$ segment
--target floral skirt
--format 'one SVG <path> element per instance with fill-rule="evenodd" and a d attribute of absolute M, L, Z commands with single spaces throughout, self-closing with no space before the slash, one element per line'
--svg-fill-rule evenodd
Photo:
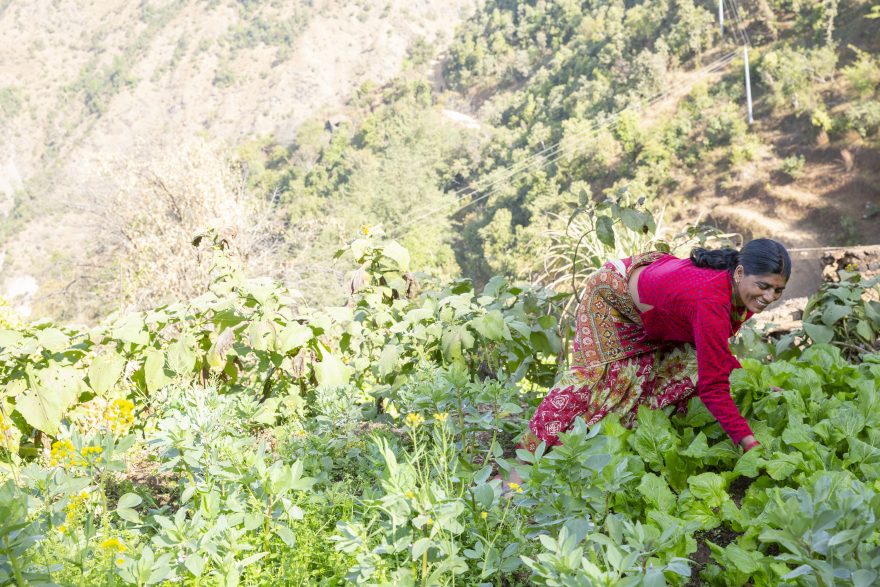
<path fill-rule="evenodd" d="M 627 289 L 628 277 L 635 268 L 650 263 L 659 257 L 659 253 L 650 253 L 606 264 L 588 279 L 577 311 L 572 366 L 558 380 L 539 406 L 529 423 L 529 431 L 522 436 L 522 447 L 532 451 L 543 441 L 549 446 L 559 444 L 558 433 L 568 430 L 579 415 L 592 426 L 610 413 L 620 414 L 624 424 L 630 426 L 634 423 L 640 405 L 658 409 L 674 404 L 685 410 L 687 400 L 694 394 L 697 377 L 696 353 L 693 345 L 682 343 L 673 344 L 648 340 L 643 330 L 641 320 Z"/>

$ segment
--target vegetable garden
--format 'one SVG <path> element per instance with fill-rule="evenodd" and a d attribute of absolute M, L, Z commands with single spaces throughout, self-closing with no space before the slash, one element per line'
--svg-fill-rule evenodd
<path fill-rule="evenodd" d="M 636 428 L 627 430 L 611 417 L 588 431 L 581 420 L 553 451 L 515 452 L 516 437 L 555 376 L 566 333 L 555 318 L 569 296 L 496 277 L 477 291 L 469 280 L 415 283 L 406 249 L 377 235 L 364 235 L 346 251 L 358 265 L 348 306 L 311 312 L 297 310 L 289 292 L 268 280 L 244 278 L 214 238 L 215 278 L 208 292 L 196 299 L 137 314 L 113 315 L 91 330 L 42 323 L 19 324 L 5 317 L 0 339 L 3 480 L 0 490 L 0 585 L 455 585 L 854 585 L 876 585 L 880 574 L 880 356 L 875 347 L 880 325 L 877 285 L 851 272 L 815 296 L 803 320 L 806 330 L 772 341 L 753 333 L 739 341 L 740 355 L 751 355 L 733 375 L 732 390 L 763 446 L 742 455 L 696 398 L 685 413 L 643 410 Z M 512 467 L 518 455 L 524 483 L 505 494 L 496 475 Z"/>

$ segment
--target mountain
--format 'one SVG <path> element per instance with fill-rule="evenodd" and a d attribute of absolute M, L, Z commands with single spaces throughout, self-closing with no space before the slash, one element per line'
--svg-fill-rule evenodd
<path fill-rule="evenodd" d="M 473 11 L 475 0 L 304 1 L 254 0 L 96 0 L 37 0 L 24 2 L 1 0 L 0 7 L 0 131 L 5 139 L 0 147 L 0 237 L 5 255 L 0 261 L 6 291 L 32 287 L 31 276 L 39 275 L 38 282 L 59 271 L 57 265 L 82 262 L 75 254 L 94 232 L 88 209 L 91 196 L 107 190 L 107 177 L 95 172 L 120 156 L 144 157 L 199 136 L 234 146 L 254 136 L 270 135 L 289 143 L 304 120 L 335 116 L 358 89 L 366 85 L 381 86 L 398 74 L 414 47 L 444 48 L 458 23 Z"/>

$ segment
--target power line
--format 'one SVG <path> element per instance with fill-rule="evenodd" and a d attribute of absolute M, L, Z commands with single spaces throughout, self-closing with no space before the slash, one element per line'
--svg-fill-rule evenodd
<path fill-rule="evenodd" d="M 563 141 L 560 141 L 532 155 L 525 160 L 510 167 L 507 174 L 480 189 L 475 189 L 441 206 L 443 208 L 456 204 L 468 196 L 472 196 L 522 172 L 531 169 L 537 169 L 549 166 L 565 156 Z M 578 148 L 597 131 L 605 128 L 611 124 L 625 112 L 632 110 L 640 110 L 657 102 L 683 88 L 692 84 L 694 80 L 689 80 L 671 88 L 653 95 L 645 104 L 637 103 L 622 109 L 604 120 L 595 122 L 589 127 L 564 139 L 573 148 Z M 731 62 L 739 50 L 734 50 L 722 56 L 699 71 L 698 78 L 704 77 L 718 71 Z M 419 222 L 437 214 L 438 210 L 434 209 L 404 224 L 397 226 L 396 232 L 400 234 Z M 501 187 L 491 190 L 478 198 L 472 200 L 448 214 L 454 214 L 480 201 L 487 199 L 499 191 Z M 529 164 L 522 165 L 525 161 Z"/>
<path fill-rule="evenodd" d="M 745 45 L 751 46 L 752 42 L 746 29 L 743 25 L 743 20 L 739 8 L 739 0 L 727 0 L 731 8 L 733 15 L 733 19 L 736 24 L 736 28 L 739 30 L 740 38 L 740 42 Z"/>

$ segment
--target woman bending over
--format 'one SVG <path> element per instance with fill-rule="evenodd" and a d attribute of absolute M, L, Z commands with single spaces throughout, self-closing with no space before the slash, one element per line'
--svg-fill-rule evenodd
<path fill-rule="evenodd" d="M 730 397 L 729 374 L 741 365 L 730 351 L 729 340 L 749 317 L 763 310 L 781 296 L 791 273 L 791 260 L 784 246 L 771 239 L 754 239 L 739 251 L 729 248 L 714 250 L 695 248 L 687 260 L 655 251 L 607 263 L 588 279 L 576 316 L 572 366 L 557 382 L 538 407 L 522 440 L 523 447 L 533 451 L 542 440 L 549 446 L 559 444 L 558 433 L 568 430 L 577 416 L 583 417 L 589 427 L 611 412 L 621 415 L 625 424 L 633 425 L 640 405 L 656 410 L 671 404 L 685 410 L 689 398 L 696 394 L 735 444 L 747 451 L 758 444 L 749 426 Z"/>

